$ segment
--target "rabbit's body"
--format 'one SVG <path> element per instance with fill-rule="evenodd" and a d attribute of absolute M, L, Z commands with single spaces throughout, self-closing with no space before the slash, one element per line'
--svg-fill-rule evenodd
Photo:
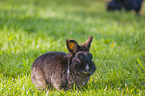
<path fill-rule="evenodd" d="M 91 54 L 87 51 L 82 51 L 83 50 L 82 48 L 84 47 L 80 47 L 78 48 L 82 50 L 80 51 L 80 50 L 75 53 L 75 55 L 73 54 L 68 54 L 61 52 L 49 52 L 37 58 L 33 64 L 31 74 L 32 82 L 37 86 L 35 87 L 42 88 L 53 88 L 62 90 L 62 89 L 66 90 L 68 89 L 72 89 L 74 85 L 74 83 L 76 87 L 85 86 L 87 83 L 90 77 L 94 72 L 96 68 L 94 63 L 90 60 L 91 56 Z"/>

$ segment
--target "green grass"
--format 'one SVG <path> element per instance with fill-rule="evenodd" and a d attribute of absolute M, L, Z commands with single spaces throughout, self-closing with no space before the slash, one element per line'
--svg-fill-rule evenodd
<path fill-rule="evenodd" d="M 1 0 L 0 3 L 0 96 L 6 95 L 10 96 L 15 95 L 29 95 L 27 96 L 52 95 L 68 96 L 72 95 L 95 96 L 101 95 L 99 96 L 114 96 L 126 95 L 128 96 L 133 95 L 137 95 L 141 96 L 145 95 L 145 28 L 145 9 L 144 3 L 141 12 L 141 16 L 137 16 L 134 12 L 128 12 L 128 13 L 124 11 L 120 12 L 107 12 L 105 8 L 105 0 L 101 1 L 93 0 L 52 0 L 48 1 L 44 0 Z M 79 43 L 83 43 L 91 34 L 94 37 L 90 52 L 93 54 L 93 60 L 95 63 L 97 68 L 95 72 L 88 83 L 84 88 L 84 90 L 73 89 L 66 92 L 54 90 L 50 91 L 40 91 L 35 88 L 31 81 L 31 67 L 35 59 L 39 56 L 47 52 L 52 51 L 59 51 L 67 53 L 66 43 L 66 39 L 75 39 Z"/>

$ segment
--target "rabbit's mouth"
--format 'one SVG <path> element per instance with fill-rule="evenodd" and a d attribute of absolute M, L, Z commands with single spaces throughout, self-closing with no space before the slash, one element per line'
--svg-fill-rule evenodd
<path fill-rule="evenodd" d="M 86 77 L 92 75 L 88 72 L 84 72 L 83 75 Z"/>
<path fill-rule="evenodd" d="M 87 77 L 91 75 L 89 72 L 83 72 L 76 75 L 79 75 L 77 76 L 83 77 Z"/>

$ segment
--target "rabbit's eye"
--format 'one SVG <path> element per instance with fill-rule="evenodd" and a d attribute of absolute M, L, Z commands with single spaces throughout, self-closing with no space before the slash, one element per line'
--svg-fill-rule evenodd
<path fill-rule="evenodd" d="M 93 58 L 91 54 L 89 52 L 87 55 L 91 60 Z"/>

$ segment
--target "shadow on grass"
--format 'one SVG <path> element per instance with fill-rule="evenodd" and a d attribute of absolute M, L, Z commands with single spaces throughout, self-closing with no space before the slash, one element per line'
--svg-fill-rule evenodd
<path fill-rule="evenodd" d="M 59 37 L 60 39 L 62 35 L 66 38 L 70 36 L 75 36 L 76 33 L 77 35 L 74 39 L 78 39 L 76 37 L 81 37 L 82 34 L 86 34 L 87 36 L 92 35 L 98 36 L 97 37 L 97 39 L 101 39 L 101 37 L 112 37 L 110 38 L 117 36 L 116 34 L 114 35 L 108 36 L 108 34 L 101 33 L 103 32 L 88 32 L 88 30 L 84 27 L 88 27 L 86 26 L 90 24 L 88 22 L 88 24 L 82 21 L 77 21 L 74 19 L 70 19 L 66 17 L 60 18 L 56 16 L 52 17 L 44 18 L 37 16 L 37 12 L 34 12 L 33 16 L 25 16 L 26 12 L 27 11 L 9 10 L 10 11 L 4 10 L 0 10 L 0 13 L 3 14 L 0 19 L 0 28 L 2 29 L 6 28 L 16 30 L 23 30 L 23 31 L 28 33 L 29 34 L 41 33 L 54 38 Z M 95 18 L 99 18 L 101 20 L 105 20 L 109 22 L 116 22 L 120 23 L 124 24 L 126 22 L 131 24 L 132 22 L 136 22 L 136 24 L 140 23 L 144 21 L 144 17 L 139 18 L 136 16 L 132 16 L 128 14 L 129 15 L 125 15 L 128 13 L 123 13 L 123 17 L 119 18 L 122 14 L 117 12 L 115 15 L 112 15 L 112 13 L 104 12 L 96 12 L 94 9 L 93 11 L 89 10 L 71 10 L 73 11 L 68 10 L 70 14 L 70 15 L 78 17 L 84 18 L 84 20 L 88 17 L 92 18 L 90 19 L 98 20 Z M 119 36 L 117 40 L 119 41 L 123 41 L 124 38 L 119 38 L 124 36 Z M 132 37 L 127 33 L 123 35 L 127 37 L 128 38 Z M 95 27 L 97 24 L 93 22 L 92 24 L 93 24 L 90 28 L 93 26 Z M 63 14 L 67 14 L 67 11 L 66 13 Z M 23 13 L 24 15 L 24 16 L 22 15 Z M 120 39 L 122 40 L 119 40 Z"/>

